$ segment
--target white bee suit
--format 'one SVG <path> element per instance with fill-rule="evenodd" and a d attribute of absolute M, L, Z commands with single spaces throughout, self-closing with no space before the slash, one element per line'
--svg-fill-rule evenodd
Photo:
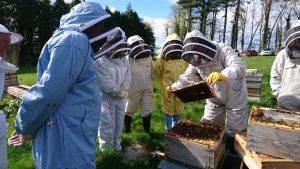
<path fill-rule="evenodd" d="M 152 99 L 153 85 L 152 81 L 153 81 L 154 72 L 151 57 L 147 57 L 149 58 L 144 58 L 133 60 L 135 59 L 129 58 L 129 59 L 132 75 L 132 79 L 129 91 L 129 94 L 126 103 L 126 107 L 125 112 L 129 115 L 134 116 L 138 106 L 140 105 L 141 111 L 141 117 L 145 117 L 151 114 L 152 110 Z"/>
<path fill-rule="evenodd" d="M 129 65 L 127 57 L 112 59 L 106 56 L 102 56 L 95 61 L 97 69 L 97 76 L 100 86 L 101 106 L 100 119 L 98 131 L 99 139 L 99 145 L 101 150 L 103 151 L 111 148 L 117 150 L 121 150 L 122 148 L 120 144 L 120 135 L 121 135 L 124 118 L 125 100 L 128 93 L 129 86 L 131 81 L 131 74 Z"/>
<path fill-rule="evenodd" d="M 223 43 L 218 44 L 211 41 L 201 36 L 195 35 L 193 36 L 200 37 L 207 44 L 215 45 L 215 55 L 211 59 L 211 61 L 202 63 L 197 66 L 193 66 L 191 63 L 184 74 L 180 76 L 179 80 L 172 85 L 173 87 L 178 88 L 182 87 L 190 83 L 194 79 L 201 79 L 206 80 L 212 72 L 219 72 L 225 75 L 228 79 L 225 81 L 219 81 L 214 84 L 209 85 L 215 92 L 217 96 L 214 98 L 207 99 L 205 107 L 204 115 L 201 120 L 204 122 L 217 123 L 215 124 L 221 123 L 225 116 L 227 114 L 226 129 L 226 133 L 232 136 L 237 132 L 241 131 L 246 129 L 246 119 L 247 97 L 247 91 L 245 77 L 246 64 L 237 54 L 231 47 Z"/>

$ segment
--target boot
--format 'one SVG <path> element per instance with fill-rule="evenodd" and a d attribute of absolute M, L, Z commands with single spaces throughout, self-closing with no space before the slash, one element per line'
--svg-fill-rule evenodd
<path fill-rule="evenodd" d="M 151 114 L 147 116 L 142 118 L 143 120 L 143 124 L 144 130 L 146 133 L 150 133 L 150 126 L 151 118 Z"/>
<path fill-rule="evenodd" d="M 225 136 L 225 149 L 226 149 L 228 153 L 235 154 L 237 154 L 234 148 L 234 137 L 230 136 L 227 134 Z"/>
<path fill-rule="evenodd" d="M 124 118 L 125 130 L 126 133 L 131 133 L 131 127 L 132 117 L 127 115 L 126 114 Z"/>

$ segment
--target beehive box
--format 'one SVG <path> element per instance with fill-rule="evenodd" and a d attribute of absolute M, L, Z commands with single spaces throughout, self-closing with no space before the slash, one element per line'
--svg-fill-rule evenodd
<path fill-rule="evenodd" d="M 300 112 L 293 112 L 276 109 L 267 108 L 259 107 L 253 107 L 249 119 L 248 123 L 247 136 L 247 148 L 252 151 L 258 152 L 270 155 L 288 159 L 300 162 Z"/>
<path fill-rule="evenodd" d="M 247 149 L 246 146 L 246 133 L 239 133 L 235 135 L 234 146 L 235 149 L 238 154 L 243 160 L 243 161 L 249 169 L 299 169 L 300 167 L 300 163 L 290 160 L 282 158 L 272 156 L 260 153 L 253 152 Z"/>
<path fill-rule="evenodd" d="M 173 127 L 170 131 L 166 133 L 165 144 L 165 152 L 167 157 L 195 167 L 204 168 L 210 168 L 214 169 L 217 168 L 224 154 L 225 147 L 224 138 L 224 129 L 215 125 L 211 124 L 201 124 L 201 123 L 188 120 L 181 120 L 178 124 Z"/>
<path fill-rule="evenodd" d="M 248 94 L 248 100 L 256 101 L 260 101 L 261 91 L 263 77 L 263 73 L 257 73 L 256 71 L 252 73 L 248 72 L 247 73 L 246 78 L 246 82 Z"/>
<path fill-rule="evenodd" d="M 184 87 L 174 91 L 174 93 L 181 101 L 185 103 L 187 102 L 191 102 L 203 99 L 211 98 L 216 96 L 214 92 L 210 88 L 206 81 L 200 81 L 200 82 L 190 85 Z"/>

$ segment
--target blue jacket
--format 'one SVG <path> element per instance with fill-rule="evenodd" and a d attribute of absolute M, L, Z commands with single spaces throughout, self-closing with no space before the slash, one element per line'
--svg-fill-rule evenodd
<path fill-rule="evenodd" d="M 96 148 L 96 138 L 99 121 L 100 106 L 99 89 L 95 74 L 95 69 L 92 58 L 92 50 L 90 46 L 88 37 L 79 31 L 79 27 L 72 25 L 69 26 L 65 25 L 59 28 L 44 46 L 38 61 L 38 78 L 37 82 L 24 96 L 17 115 L 15 126 L 18 133 L 35 135 L 32 145 L 33 156 L 35 163 L 37 169 L 92 169 L 96 168 L 95 164 Z"/>

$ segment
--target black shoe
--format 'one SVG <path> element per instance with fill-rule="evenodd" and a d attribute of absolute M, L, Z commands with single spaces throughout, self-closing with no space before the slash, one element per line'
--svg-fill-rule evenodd
<path fill-rule="evenodd" d="M 132 117 L 127 115 L 126 114 L 124 118 L 125 132 L 127 133 L 131 133 L 131 127 Z"/>

